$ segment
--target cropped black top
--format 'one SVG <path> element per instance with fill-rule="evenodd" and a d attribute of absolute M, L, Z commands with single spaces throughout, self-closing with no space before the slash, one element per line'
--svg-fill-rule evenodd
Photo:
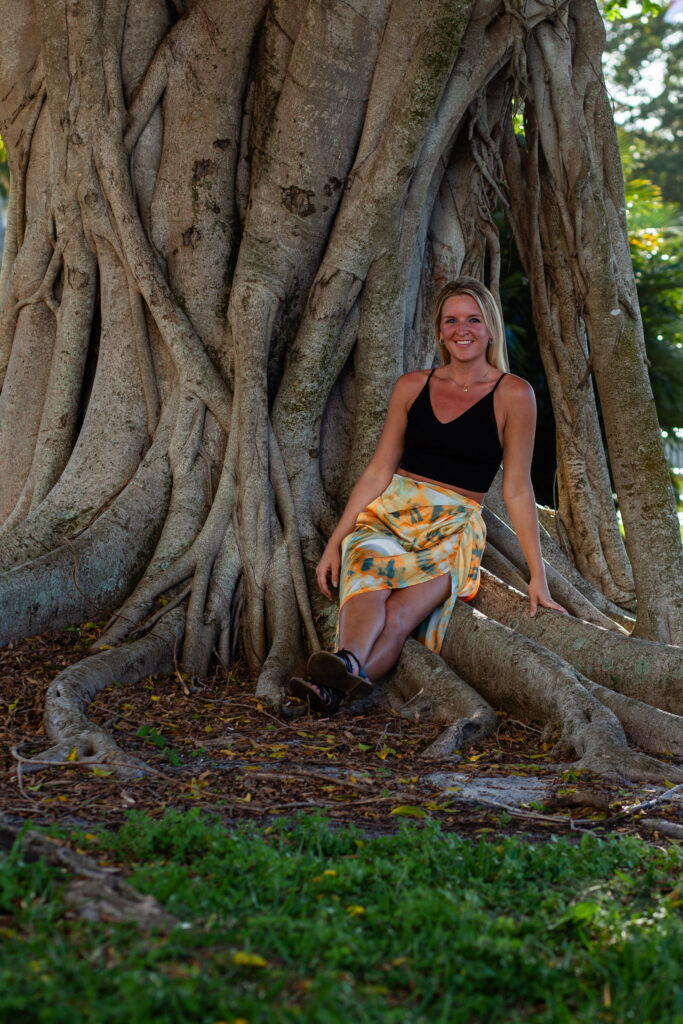
<path fill-rule="evenodd" d="M 450 486 L 483 493 L 488 490 L 501 463 L 503 452 L 494 413 L 494 393 L 504 373 L 490 391 L 456 418 L 444 423 L 437 419 L 431 403 L 430 386 L 433 369 L 424 386 L 408 410 L 404 449 L 399 469 L 435 480 Z"/>

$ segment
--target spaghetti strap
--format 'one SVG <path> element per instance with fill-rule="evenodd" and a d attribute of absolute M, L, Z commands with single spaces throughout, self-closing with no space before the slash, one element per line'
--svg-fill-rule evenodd
<path fill-rule="evenodd" d="M 494 393 L 504 376 L 508 375 L 504 371 L 494 386 L 489 393 L 492 394 Z"/>
<path fill-rule="evenodd" d="M 430 394 L 430 382 L 433 375 L 437 367 L 433 367 L 429 373 L 426 381 L 423 387 L 420 391 L 420 395 L 426 394 Z"/>

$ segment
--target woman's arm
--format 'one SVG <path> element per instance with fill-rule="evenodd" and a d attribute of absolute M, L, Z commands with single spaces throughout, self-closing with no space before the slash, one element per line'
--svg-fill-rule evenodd
<path fill-rule="evenodd" d="M 503 433 L 503 497 L 515 532 L 530 570 L 529 599 L 531 617 L 536 614 L 538 605 L 566 612 L 562 606 L 553 601 L 548 589 L 540 545 L 537 509 L 530 476 L 530 471 L 536 423 L 536 403 L 532 387 L 520 378 L 509 375 L 504 394 L 505 419 Z"/>
<path fill-rule="evenodd" d="M 316 569 L 316 574 L 321 592 L 328 598 L 332 597 L 328 581 L 328 573 L 334 587 L 338 586 L 341 561 L 341 542 L 352 530 L 359 514 L 386 488 L 398 466 L 403 452 L 408 409 L 424 382 L 424 371 L 416 371 L 401 376 L 395 384 L 390 397 L 385 423 L 374 455 L 352 490 L 342 515 L 330 538 Z"/>

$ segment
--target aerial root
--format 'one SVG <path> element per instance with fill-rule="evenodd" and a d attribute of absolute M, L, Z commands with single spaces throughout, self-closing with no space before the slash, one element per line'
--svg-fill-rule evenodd
<path fill-rule="evenodd" d="M 320 649 L 308 595 L 308 590 L 297 525 L 296 512 L 289 482 L 277 439 L 271 426 L 269 430 L 269 447 L 271 478 L 275 496 L 282 522 L 286 541 L 292 579 L 302 623 L 304 627 L 309 648 L 312 652 Z"/>
<path fill-rule="evenodd" d="M 488 537 L 481 564 L 486 570 L 503 581 L 509 586 L 514 588 L 524 594 L 528 594 L 528 584 L 516 566 L 492 544 Z"/>
<path fill-rule="evenodd" d="M 177 588 L 187 584 L 194 575 L 201 558 L 202 550 L 199 543 L 212 507 L 209 498 L 206 466 L 200 456 L 206 406 L 186 392 L 179 392 L 177 411 L 168 449 L 168 456 L 173 480 L 168 510 L 159 541 L 142 578 L 122 606 L 107 622 L 99 643 L 117 644 L 137 628 L 145 628 L 144 620 L 152 614 L 159 599 L 175 599 Z"/>
<path fill-rule="evenodd" d="M 649 754 L 666 754 L 683 755 L 683 717 L 659 709 L 607 688 L 582 675 L 577 673 L 584 687 L 615 714 L 621 723 L 630 741 Z"/>
<path fill-rule="evenodd" d="M 597 627 L 589 622 L 541 609 L 533 619 L 528 613 L 528 602 L 523 595 L 482 570 L 480 587 L 473 604 L 479 611 L 552 651 L 594 682 L 640 701 L 676 715 L 683 704 L 683 648 L 628 636 Z"/>
<path fill-rule="evenodd" d="M 165 674 L 173 671 L 184 630 L 185 618 L 184 607 L 175 609 L 142 638 L 125 646 L 97 653 L 66 669 L 55 678 L 48 689 L 44 717 L 45 730 L 54 745 L 34 758 L 34 764 L 23 764 L 23 770 L 39 770 L 48 762 L 84 760 L 97 765 L 108 764 L 119 778 L 138 778 L 145 774 L 147 767 L 140 759 L 122 750 L 108 733 L 87 718 L 85 710 L 96 694 L 110 685 L 131 683 L 151 674 Z"/>
<path fill-rule="evenodd" d="M 492 705 L 518 717 L 543 721 L 547 729 L 559 729 L 560 739 L 553 752 L 555 757 L 576 759 L 578 766 L 606 776 L 639 781 L 679 780 L 683 771 L 647 755 L 628 748 L 625 735 L 617 715 L 600 702 L 581 682 L 581 678 L 570 664 L 549 649 L 461 602 L 456 602 L 443 645 L 444 658 Z"/>
<path fill-rule="evenodd" d="M 592 749 L 585 753 L 576 764 L 576 768 L 591 771 L 603 777 L 636 782 L 659 783 L 663 781 L 677 783 L 683 782 L 683 769 L 617 743 L 612 744 L 601 742 L 598 749 Z"/>
<path fill-rule="evenodd" d="M 597 607 L 586 597 L 559 571 L 549 562 L 545 561 L 545 568 L 549 589 L 554 599 L 561 604 L 573 615 L 583 620 L 613 631 L 625 633 L 625 629 Z M 526 582 L 526 561 L 513 531 L 487 507 L 484 511 L 488 543 L 494 545 L 498 554 L 502 555 Z M 501 578 L 515 586 L 514 581 L 503 576 Z M 491 565 L 492 570 L 498 574 L 497 566 Z"/>
<path fill-rule="evenodd" d="M 150 449 L 136 474 L 112 504 L 72 543 L 65 538 L 60 547 L 2 574 L 0 592 L 0 643 L 93 618 L 117 606 L 135 578 L 141 562 L 146 564 L 163 522 L 170 490 L 170 480 L 166 460 Z"/>
<path fill-rule="evenodd" d="M 56 317 L 59 307 L 54 298 L 53 289 L 62 267 L 62 262 L 65 243 L 61 238 L 56 244 L 42 280 L 38 288 L 32 294 L 16 301 L 13 311 L 14 317 L 26 306 L 43 302 Z"/>
<path fill-rule="evenodd" d="M 413 720 L 426 719 L 448 725 L 445 731 L 422 753 L 423 757 L 434 759 L 452 758 L 453 753 L 468 743 L 480 741 L 492 732 L 496 725 L 497 717 L 492 707 L 436 654 L 410 637 L 406 643 L 398 663 L 390 675 L 390 685 L 384 696 L 392 707 L 402 716 Z"/>
<path fill-rule="evenodd" d="M 257 696 L 268 701 L 279 708 L 283 700 L 285 684 L 294 673 L 303 669 L 305 660 L 297 601 L 290 574 L 289 559 L 285 541 L 282 537 L 273 554 L 265 596 L 266 620 L 269 634 L 273 639 L 259 676 L 256 691 Z"/>

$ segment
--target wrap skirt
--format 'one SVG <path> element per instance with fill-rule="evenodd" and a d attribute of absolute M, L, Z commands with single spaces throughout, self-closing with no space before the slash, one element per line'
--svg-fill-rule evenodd
<path fill-rule="evenodd" d="M 451 577 L 451 594 L 444 603 L 436 607 L 412 634 L 427 647 L 439 653 L 456 598 L 471 600 L 479 588 L 480 564 L 485 545 L 486 531 L 480 504 L 444 486 L 418 481 L 395 473 L 388 487 L 358 516 L 354 529 L 342 542 L 342 561 L 340 579 L 340 609 L 349 598 L 368 591 L 408 587 L 448 573 Z"/>

